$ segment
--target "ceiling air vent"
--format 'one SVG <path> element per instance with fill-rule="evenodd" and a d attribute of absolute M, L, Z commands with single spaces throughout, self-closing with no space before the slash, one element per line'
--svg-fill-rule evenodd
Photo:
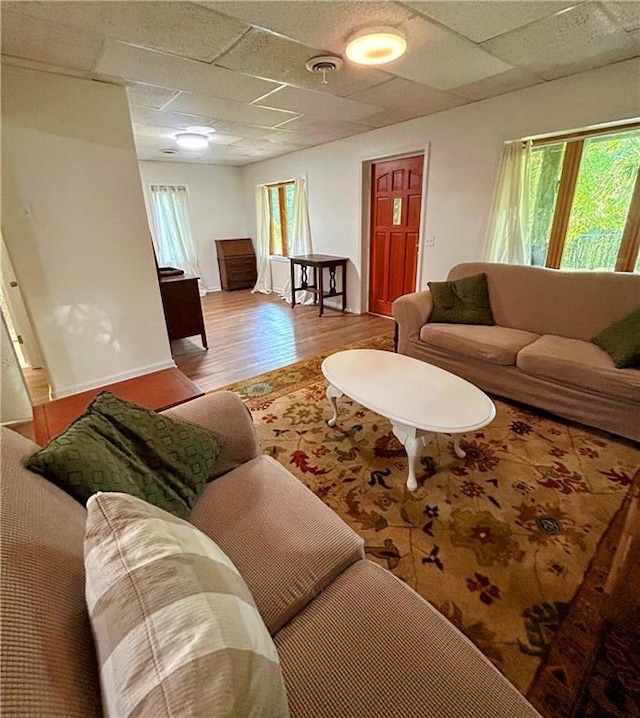
<path fill-rule="evenodd" d="M 170 155 L 174 155 L 178 154 L 177 150 L 173 149 L 163 149 L 159 151 L 161 154 Z"/>
<path fill-rule="evenodd" d="M 326 78 L 327 74 L 335 72 L 341 69 L 344 63 L 340 56 L 323 55 L 311 58 L 306 63 L 306 69 L 310 72 L 322 75 L 322 84 L 328 84 Z"/>

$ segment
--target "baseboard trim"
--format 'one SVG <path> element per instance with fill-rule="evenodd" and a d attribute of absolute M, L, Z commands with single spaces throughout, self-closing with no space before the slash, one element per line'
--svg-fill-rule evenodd
<path fill-rule="evenodd" d="M 148 365 L 124 372 L 103 377 L 92 381 L 61 388 L 51 388 L 51 395 L 52 399 L 57 399 L 86 391 L 129 379 L 135 378 L 153 372 L 176 367 L 175 361 L 172 359 Z"/>

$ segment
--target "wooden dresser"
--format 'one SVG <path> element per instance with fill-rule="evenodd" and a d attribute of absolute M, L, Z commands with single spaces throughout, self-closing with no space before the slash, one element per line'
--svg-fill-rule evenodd
<path fill-rule="evenodd" d="M 215 240 L 222 289 L 226 291 L 245 288 L 252 288 L 257 280 L 256 258 L 251 239 L 247 238 L 235 239 Z"/>
<path fill-rule="evenodd" d="M 160 277 L 160 290 L 167 328 L 170 341 L 196 335 L 200 335 L 204 349 L 208 348 L 201 303 L 198 286 L 198 278 L 188 276 Z"/>

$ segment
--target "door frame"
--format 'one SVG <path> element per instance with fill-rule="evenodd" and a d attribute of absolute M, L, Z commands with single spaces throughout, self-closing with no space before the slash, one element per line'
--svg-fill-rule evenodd
<path fill-rule="evenodd" d="M 46 369 L 45 361 L 40 347 L 31 317 L 22 293 L 21 285 L 16 274 L 3 236 L 0 231 L 0 283 L 12 324 L 17 334 L 23 338 L 22 349 L 23 356 L 30 369 Z"/>
<path fill-rule="evenodd" d="M 360 258 L 361 274 L 361 294 L 360 301 L 364 314 L 369 311 L 370 252 L 371 208 L 371 173 L 373 165 L 383 161 L 401 159 L 418 156 L 423 156 L 423 173 L 421 205 L 420 228 L 418 238 L 418 248 L 415 292 L 421 287 L 423 271 L 423 262 L 426 215 L 430 158 L 430 141 L 424 146 L 411 149 L 404 148 L 380 155 L 365 157 L 361 157 L 360 187 L 361 205 L 359 241 L 358 253 Z"/>

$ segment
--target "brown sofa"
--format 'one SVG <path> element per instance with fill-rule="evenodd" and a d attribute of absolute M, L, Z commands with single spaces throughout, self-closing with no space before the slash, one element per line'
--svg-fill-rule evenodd
<path fill-rule="evenodd" d="M 427 323 L 432 305 L 429 290 L 402 296 L 393 303 L 393 313 L 398 329 L 398 352 L 432 363 L 465 378 L 488 392 L 550 411 L 560 416 L 640 441 L 640 369 L 617 369 L 609 356 L 590 341 L 595 334 L 640 306 L 640 276 L 625 273 L 568 272 L 544 268 L 484 263 L 465 263 L 452 268 L 448 278 L 453 280 L 483 272 L 487 275 L 490 300 L 496 326 L 480 326 Z"/>
<path fill-rule="evenodd" d="M 228 392 L 216 392 L 166 412 L 211 429 L 226 441 L 221 461 L 228 472 L 208 485 L 189 519 L 219 544 L 240 570 L 275 641 L 284 674 L 292 716 L 344 718 L 442 717 L 527 718 L 539 715 L 466 638 L 425 601 L 386 570 L 364 558 L 363 541 L 325 505 L 273 459 L 260 454 L 250 416 L 239 398 Z M 2 563 L 0 680 L 4 718 L 48 717 L 83 718 L 102 715 L 99 682 L 84 594 L 83 540 L 86 509 L 50 482 L 22 468 L 22 462 L 37 446 L 8 429 L 2 429 L 1 559 Z"/>

